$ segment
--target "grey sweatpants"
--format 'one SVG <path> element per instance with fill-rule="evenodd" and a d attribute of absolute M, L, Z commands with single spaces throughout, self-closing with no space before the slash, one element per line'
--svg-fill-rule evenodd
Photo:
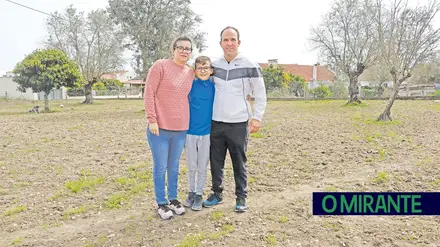
<path fill-rule="evenodd" d="M 189 188 L 189 192 L 194 192 L 198 195 L 203 195 L 203 192 L 206 180 L 208 164 L 209 164 L 210 144 L 210 135 L 199 136 L 187 134 L 185 146 L 185 150 L 187 159 L 187 171 Z"/>

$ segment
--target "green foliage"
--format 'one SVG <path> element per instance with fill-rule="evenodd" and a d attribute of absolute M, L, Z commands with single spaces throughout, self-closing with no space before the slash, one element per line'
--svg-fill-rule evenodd
<path fill-rule="evenodd" d="M 361 92 L 363 96 L 367 99 L 370 99 L 376 97 L 378 94 L 378 88 L 376 87 L 363 86 L 362 88 L 361 86 Z"/>
<path fill-rule="evenodd" d="M 136 1 L 128 0 L 109 0 L 107 12 L 109 13 L 110 17 L 121 29 L 127 38 L 127 44 L 126 48 L 134 52 L 134 61 L 133 66 L 138 75 L 144 76 L 152 64 L 159 59 L 163 58 L 170 57 L 170 45 L 176 37 L 183 36 L 187 36 L 193 40 L 193 49 L 201 52 L 206 48 L 205 41 L 206 33 L 200 31 L 199 26 L 202 22 L 202 18 L 192 10 L 190 1 L 160 1 L 140 0 Z"/>
<path fill-rule="evenodd" d="M 35 92 L 44 92 L 48 95 L 53 88 L 59 89 L 63 86 L 68 87 L 72 87 L 78 81 L 82 79 L 77 65 L 72 61 L 68 57 L 64 52 L 56 49 L 47 49 L 45 50 L 36 50 L 25 58 L 21 63 L 17 64 L 13 71 L 17 75 L 13 80 L 19 84 L 19 90 L 25 92 L 27 88 L 31 88 Z"/>
<path fill-rule="evenodd" d="M 100 82 L 104 84 L 105 88 L 109 90 L 116 89 L 120 87 L 122 87 L 125 85 L 122 82 L 116 79 L 101 79 L 101 81 Z"/>
<path fill-rule="evenodd" d="M 333 94 L 330 89 L 330 88 L 324 85 L 321 85 L 318 87 L 310 90 L 310 94 L 314 95 L 315 97 L 320 98 L 332 97 L 333 95 Z"/>
<path fill-rule="evenodd" d="M 102 82 L 99 82 L 95 83 L 92 87 L 93 90 L 105 90 L 106 88 L 104 83 Z"/>
<path fill-rule="evenodd" d="M 281 90 L 287 89 L 289 92 L 299 96 L 304 96 L 304 89 L 307 84 L 302 76 L 294 75 L 288 72 L 285 72 L 283 67 L 277 66 L 269 65 L 269 67 L 263 69 L 262 72 L 265 83 L 266 89 L 269 92 L 276 91 L 274 90 L 283 89 Z"/>

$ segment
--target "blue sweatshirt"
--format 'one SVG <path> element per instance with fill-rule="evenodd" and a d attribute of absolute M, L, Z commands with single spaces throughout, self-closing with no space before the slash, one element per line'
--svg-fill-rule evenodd
<path fill-rule="evenodd" d="M 205 135 L 210 134 L 211 124 L 213 109 L 213 104 L 215 91 L 215 87 L 213 82 L 208 79 L 204 81 L 196 78 L 193 83 L 191 90 L 189 94 L 190 116 L 190 120 L 188 134 L 195 135 Z"/>

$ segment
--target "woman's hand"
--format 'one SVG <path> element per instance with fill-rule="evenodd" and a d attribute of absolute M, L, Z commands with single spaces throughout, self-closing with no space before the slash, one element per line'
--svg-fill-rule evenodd
<path fill-rule="evenodd" d="M 150 132 L 155 135 L 159 136 L 159 131 L 158 124 L 156 123 L 149 123 L 148 126 Z"/>

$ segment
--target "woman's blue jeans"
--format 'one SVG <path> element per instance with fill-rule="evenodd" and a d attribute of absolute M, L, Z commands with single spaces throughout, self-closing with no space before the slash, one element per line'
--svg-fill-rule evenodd
<path fill-rule="evenodd" d="M 179 163 L 186 139 L 187 131 L 172 131 L 161 129 L 159 129 L 159 136 L 152 134 L 147 127 L 147 138 L 152 154 L 154 164 L 153 167 L 153 172 L 154 190 L 157 204 L 160 205 L 167 204 L 172 200 L 177 200 L 178 188 Z M 166 198 L 165 189 L 165 176 L 167 173 L 168 187 L 168 197 L 169 201 Z"/>

